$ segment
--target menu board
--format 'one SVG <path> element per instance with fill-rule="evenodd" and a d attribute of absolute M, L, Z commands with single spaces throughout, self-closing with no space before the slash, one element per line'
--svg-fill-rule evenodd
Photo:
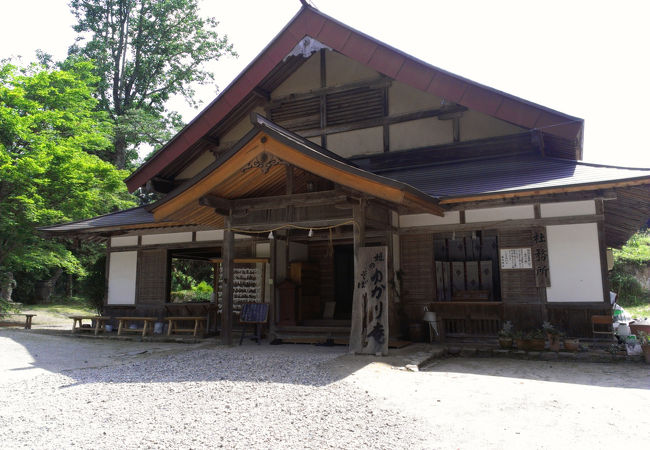
<path fill-rule="evenodd" d="M 533 269 L 532 260 L 532 255 L 531 248 L 512 248 L 508 249 L 500 249 L 500 265 L 501 269 Z"/>

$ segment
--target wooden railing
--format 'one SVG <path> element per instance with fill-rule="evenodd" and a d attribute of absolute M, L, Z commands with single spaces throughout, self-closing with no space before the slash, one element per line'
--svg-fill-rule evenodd
<path fill-rule="evenodd" d="M 427 308 L 436 313 L 440 326 L 440 332 L 442 337 L 495 337 L 500 329 L 503 318 L 503 304 L 500 302 L 434 302 Z"/>

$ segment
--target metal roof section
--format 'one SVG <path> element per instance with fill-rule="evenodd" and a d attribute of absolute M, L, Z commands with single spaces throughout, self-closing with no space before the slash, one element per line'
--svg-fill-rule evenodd
<path fill-rule="evenodd" d="M 47 232 L 81 232 L 92 229 L 119 226 L 136 225 L 149 224 L 154 223 L 154 219 L 153 214 L 148 211 L 144 206 L 140 206 L 95 217 L 94 218 L 39 228 L 40 231 Z"/>
<path fill-rule="evenodd" d="M 308 6 L 304 6 L 275 38 L 216 99 L 151 158 L 126 179 L 129 190 L 133 191 L 158 174 L 175 161 L 230 114 L 239 105 L 243 103 L 266 78 L 272 75 L 274 70 L 307 35 L 322 44 L 387 76 L 421 90 L 478 111 L 529 129 L 538 129 L 550 137 L 547 149 L 551 154 L 556 144 L 555 139 L 560 139 L 556 155 L 579 160 L 582 156 L 583 120 L 553 110 L 488 87 L 432 66 L 362 33 Z"/>
<path fill-rule="evenodd" d="M 564 187 L 597 185 L 608 183 L 618 183 L 638 180 L 650 183 L 650 169 L 639 169 L 593 164 L 563 159 L 545 157 L 538 155 L 518 155 L 509 157 L 482 158 L 466 161 L 391 169 L 375 170 L 383 176 L 405 182 L 433 197 L 448 200 L 455 197 L 478 196 L 486 194 L 525 191 L 533 191 Z"/>

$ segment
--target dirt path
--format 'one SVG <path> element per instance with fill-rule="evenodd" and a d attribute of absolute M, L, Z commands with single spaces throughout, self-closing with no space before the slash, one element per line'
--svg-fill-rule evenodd
<path fill-rule="evenodd" d="M 525 361 L 494 358 L 452 358 L 439 360 L 420 373 L 399 370 L 375 358 L 346 355 L 345 349 L 294 345 L 221 347 L 211 342 L 197 345 L 70 338 L 16 330 L 0 330 L 0 440 L 9 448 L 59 448 L 73 445 L 84 449 L 112 434 L 123 436 L 123 448 L 212 448 L 215 442 L 227 443 L 227 448 L 341 448 L 543 449 L 648 448 L 650 433 L 650 366 L 638 363 L 599 364 L 595 363 Z M 242 424 L 253 424 L 260 433 L 250 442 L 251 434 Z M 140 407 L 134 416 L 132 406 L 136 393 Z"/>
<path fill-rule="evenodd" d="M 440 360 L 420 372 L 399 371 L 377 362 L 360 369 L 348 378 L 360 388 L 369 391 L 386 405 L 413 417 L 427 420 L 431 429 L 434 448 L 499 448 L 523 449 L 542 448 L 562 449 L 603 448 L 648 448 L 650 444 L 650 366 L 636 363 L 603 364 L 591 363 L 524 361 L 493 358 L 454 358 Z"/>

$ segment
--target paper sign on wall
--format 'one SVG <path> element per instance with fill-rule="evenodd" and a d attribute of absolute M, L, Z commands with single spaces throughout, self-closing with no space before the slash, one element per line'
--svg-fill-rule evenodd
<path fill-rule="evenodd" d="M 512 248 L 508 249 L 500 249 L 500 265 L 501 269 L 532 269 L 532 255 L 531 248 Z"/>

